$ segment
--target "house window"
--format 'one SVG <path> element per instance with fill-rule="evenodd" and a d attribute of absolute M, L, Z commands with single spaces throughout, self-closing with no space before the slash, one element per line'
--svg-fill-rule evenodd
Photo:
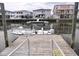
<path fill-rule="evenodd" d="M 67 10 L 67 13 L 69 13 L 69 10 Z"/>
<path fill-rule="evenodd" d="M 19 12 L 22 14 L 23 14 L 23 12 Z"/>
<path fill-rule="evenodd" d="M 61 13 L 64 13 L 64 10 L 61 10 Z"/>
<path fill-rule="evenodd" d="M 2 15 L 0 15 L 0 18 L 2 18 Z"/>
<path fill-rule="evenodd" d="M 60 18 L 64 18 L 64 14 L 63 16 L 61 13 Z"/>
<path fill-rule="evenodd" d="M 66 18 L 69 18 L 69 15 L 66 15 Z"/>

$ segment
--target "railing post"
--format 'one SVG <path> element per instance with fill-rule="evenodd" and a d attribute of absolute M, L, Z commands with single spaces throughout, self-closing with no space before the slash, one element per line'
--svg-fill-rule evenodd
<path fill-rule="evenodd" d="M 78 2 L 75 2 L 74 13 L 74 19 L 72 21 L 72 43 L 71 47 L 74 48 L 75 40 L 75 36 L 76 24 L 77 17 L 78 7 Z"/>
<path fill-rule="evenodd" d="M 0 3 L 1 8 L 2 20 L 4 33 L 5 45 L 5 47 L 8 47 L 9 46 L 8 41 L 7 30 L 5 17 L 5 13 L 4 4 L 2 3 Z"/>
<path fill-rule="evenodd" d="M 28 37 L 29 37 L 29 34 L 27 38 L 28 44 L 28 56 L 30 56 L 30 41 Z"/>

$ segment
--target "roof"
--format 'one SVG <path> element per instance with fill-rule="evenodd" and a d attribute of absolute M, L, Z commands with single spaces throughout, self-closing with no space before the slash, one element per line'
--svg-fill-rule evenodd
<path fill-rule="evenodd" d="M 54 7 L 57 6 L 74 6 L 74 4 L 57 4 L 59 5 L 54 5 Z"/>
<path fill-rule="evenodd" d="M 27 12 L 31 12 L 32 11 L 24 10 L 18 10 L 13 12 L 19 12 L 23 11 Z"/>
<path fill-rule="evenodd" d="M 66 8 L 64 9 L 69 8 L 67 9 L 72 8 L 73 9 L 74 8 L 74 4 L 57 4 L 59 5 L 54 5 L 54 9 L 52 10 L 56 9 L 57 6 L 57 8 L 60 7 L 59 9 Z"/>
<path fill-rule="evenodd" d="M 32 11 L 43 11 L 41 10 L 47 11 L 45 10 L 50 11 L 52 10 L 50 9 L 37 9 Z"/>
<path fill-rule="evenodd" d="M 7 12 L 12 12 L 14 11 L 4 10 Z"/>

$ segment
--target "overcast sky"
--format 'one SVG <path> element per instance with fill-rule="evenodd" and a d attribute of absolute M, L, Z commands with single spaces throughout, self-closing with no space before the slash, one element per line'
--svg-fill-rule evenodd
<path fill-rule="evenodd" d="M 35 10 L 36 9 L 44 8 L 44 9 L 53 9 L 53 8 L 55 4 L 72 4 L 72 2 L 69 3 L 68 2 L 60 2 L 58 3 L 58 2 L 49 2 L 50 0 L 47 0 L 46 2 L 44 0 L 42 0 L 42 2 L 39 2 L 34 0 L 0 0 L 0 2 L 3 2 L 5 4 L 5 8 L 7 10 L 15 11 L 15 10 L 29 10 L 29 11 Z M 34 2 L 35 1 L 35 2 Z M 44 1 L 44 2 L 43 1 Z"/>

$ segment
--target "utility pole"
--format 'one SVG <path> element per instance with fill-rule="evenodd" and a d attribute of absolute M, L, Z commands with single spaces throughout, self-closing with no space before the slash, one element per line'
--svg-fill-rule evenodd
<path fill-rule="evenodd" d="M 75 2 L 74 13 L 74 19 L 72 21 L 72 43 L 71 48 L 75 49 L 74 48 L 75 42 L 75 36 L 76 24 L 77 18 L 78 6 L 78 2 Z"/>
<path fill-rule="evenodd" d="M 4 4 L 2 3 L 0 3 L 1 8 L 2 20 L 4 33 L 5 45 L 5 47 L 8 47 L 9 46 L 8 41 L 7 30 L 5 17 L 5 13 Z"/>

